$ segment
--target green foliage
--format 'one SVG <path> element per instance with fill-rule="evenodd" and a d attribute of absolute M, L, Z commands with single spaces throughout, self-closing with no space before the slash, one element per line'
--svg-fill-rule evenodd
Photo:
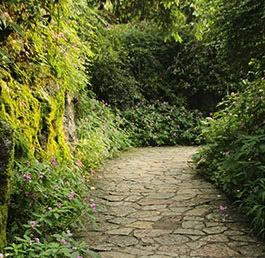
<path fill-rule="evenodd" d="M 265 86 L 263 78 L 250 83 L 245 81 L 246 87 L 241 93 L 233 93 L 228 99 L 221 104 L 223 109 L 204 122 L 202 137 L 206 143 L 197 156 L 197 160 L 202 168 L 202 173 L 208 178 L 221 188 L 240 204 L 241 209 L 252 219 L 252 226 L 259 234 L 264 236 L 265 230 L 265 213 L 264 206 L 265 196 L 264 192 L 265 174 L 265 169 L 264 165 L 265 161 L 265 123 L 264 119 L 265 115 Z"/>
<path fill-rule="evenodd" d="M 168 68 L 174 61 L 174 55 L 177 50 L 177 46 L 175 42 L 164 42 L 164 33 L 151 24 L 143 20 L 141 23 L 131 23 L 120 25 L 106 27 L 101 31 L 102 36 L 98 39 L 93 60 L 92 66 L 90 70 L 91 76 L 91 88 L 96 94 L 98 98 L 103 100 L 120 109 L 125 109 L 142 100 L 146 100 L 150 101 L 157 98 L 173 103 L 177 103 L 179 99 L 178 94 L 168 84 L 167 78 L 168 76 Z"/>
<path fill-rule="evenodd" d="M 116 155 L 121 151 L 127 149 L 130 145 L 127 133 L 120 129 L 121 127 L 122 119 L 117 112 L 115 115 L 110 108 L 108 103 L 104 102 L 100 102 L 95 99 L 84 98 L 80 101 L 79 108 L 79 113 L 82 117 L 77 122 L 77 133 L 73 145 L 73 155 L 88 169 L 94 169 L 103 163 L 103 161 Z"/>
<path fill-rule="evenodd" d="M 158 146 L 187 145 L 195 145 L 196 139 L 200 132 L 198 128 L 199 122 L 202 118 L 202 114 L 196 110 L 191 111 L 182 106 L 172 106 L 168 103 L 157 100 L 152 103 L 145 103 L 143 102 L 139 103 L 134 107 L 123 112 L 122 113 L 125 119 L 124 130 L 130 134 L 132 142 L 137 146 Z"/>
<path fill-rule="evenodd" d="M 206 42 L 192 39 L 188 39 L 180 45 L 178 50 L 175 54 L 174 58 L 174 62 L 169 69 L 169 73 L 171 74 L 171 78 L 168 76 L 171 87 L 176 93 L 174 94 L 180 93 L 186 97 L 188 103 L 191 107 L 210 112 L 214 110 L 217 103 L 225 96 L 231 92 L 239 89 L 238 83 L 245 74 L 241 71 L 238 73 L 231 73 L 229 65 L 222 57 L 218 57 L 218 48 L 214 45 L 204 43 Z"/>
<path fill-rule="evenodd" d="M 187 33 L 183 37 L 184 43 L 180 43 L 173 41 L 164 42 L 164 33 L 155 27 L 154 24 L 143 21 L 139 23 L 131 23 L 107 27 L 101 31 L 102 36 L 98 37 L 98 41 L 94 51 L 95 53 L 92 64 L 89 68 L 91 76 L 91 88 L 96 94 L 98 98 L 103 100 L 120 109 L 125 109 L 132 106 L 139 101 L 150 101 L 157 99 L 168 102 L 172 105 L 178 105 L 179 99 L 184 99 L 192 109 L 199 109 L 207 112 L 211 112 L 219 101 L 227 94 L 238 89 L 238 82 L 241 78 L 246 76 L 242 70 L 238 73 L 231 73 L 230 66 L 223 57 L 219 56 L 218 46 L 214 44 L 208 44 L 202 41 L 198 41 Z"/>
<path fill-rule="evenodd" d="M 76 22 L 69 12 L 74 5 L 65 0 L 55 5 L 52 0 L 35 3 L 24 2 L 16 3 L 9 2 L 2 7 L 7 21 L 16 23 L 21 29 L 24 34 L 11 31 L 1 44 L 1 52 L 2 56 L 0 70 L 1 74 L 0 81 L 2 102 L 1 107 L 4 116 L 12 125 L 15 131 L 15 152 L 16 158 L 25 158 L 34 156 L 40 159 L 46 159 L 53 155 L 69 158 L 69 149 L 65 142 L 63 124 L 66 92 L 72 94 L 83 88 L 86 82 L 86 76 L 83 70 L 83 59 L 91 54 L 89 49 L 81 43 L 77 35 L 77 26 Z M 6 27 L 1 27 L 5 31 Z M 64 14 L 61 18 L 60 13 Z"/>
<path fill-rule="evenodd" d="M 85 171 L 81 164 L 77 163 L 70 166 L 66 164 L 60 163 L 53 157 L 50 163 L 40 163 L 36 160 L 29 161 L 25 164 L 17 163 L 11 179 L 11 197 L 9 207 L 9 220 L 8 241 L 10 244 L 6 249 L 6 257 L 63 257 L 76 257 L 87 252 L 87 246 L 83 243 L 76 242 L 72 237 L 71 231 L 77 225 L 83 225 L 90 217 L 90 222 L 95 224 L 94 215 L 96 207 L 90 200 L 86 198 L 89 188 L 86 183 L 90 181 L 92 176 Z"/>
<path fill-rule="evenodd" d="M 111 24 L 116 23 L 126 23 L 129 21 L 134 22 L 138 22 L 145 19 L 149 22 L 154 23 L 156 27 L 163 31 L 166 39 L 174 38 L 175 41 L 182 42 L 182 34 L 183 30 L 190 32 L 198 38 L 201 38 L 205 27 L 212 22 L 210 18 L 213 12 L 213 8 L 215 1 L 211 1 L 210 9 L 205 0 L 194 0 L 196 1 L 184 0 L 181 1 L 177 0 L 172 1 L 166 0 L 156 0 L 144 1 L 138 0 L 128 1 L 112 0 L 102 1 L 98 0 L 96 1 L 88 1 L 90 6 L 98 7 L 99 12 L 109 20 Z"/>
<path fill-rule="evenodd" d="M 260 63 L 260 68 L 254 71 L 264 71 L 265 65 L 264 61 L 265 41 L 265 34 L 264 30 L 265 22 L 264 9 L 265 11 L 265 5 L 264 1 L 254 0 L 243 0 L 239 2 L 235 0 L 230 1 L 220 1 L 219 8 L 217 8 L 209 36 L 210 36 L 215 43 L 219 46 L 219 55 L 225 58 L 231 67 L 230 69 L 235 73 L 241 70 L 247 72 L 249 68 L 248 64 L 254 60 Z"/>
<path fill-rule="evenodd" d="M 10 178 L 11 172 L 14 162 L 14 143 L 13 130 L 9 123 L 2 117 L 0 112 L 0 165 L 1 163 L 0 170 L 0 251 L 1 253 L 7 243 L 6 236 L 7 221 L 8 213 L 8 203 L 10 196 Z"/>

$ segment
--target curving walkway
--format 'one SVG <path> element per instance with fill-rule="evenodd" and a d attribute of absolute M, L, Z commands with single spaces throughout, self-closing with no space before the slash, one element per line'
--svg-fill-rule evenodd
<path fill-rule="evenodd" d="M 102 179 L 96 179 L 95 188 L 90 198 L 101 207 L 97 215 L 99 226 L 98 230 L 89 229 L 85 232 L 80 232 L 78 236 L 89 243 L 92 249 L 99 253 L 102 258 L 143 258 L 147 257 L 158 258 L 174 257 L 185 258 L 191 257 L 196 258 L 214 258 L 218 257 L 229 258 L 235 257 L 264 258 L 265 254 L 262 250 L 264 246 L 253 237 L 249 236 L 246 222 L 243 217 L 238 215 L 235 209 L 221 192 L 217 190 L 214 186 L 197 175 L 188 165 L 191 155 L 197 151 L 195 147 L 164 147 L 162 148 L 140 148 L 123 153 L 120 157 L 110 161 L 101 171 Z"/>

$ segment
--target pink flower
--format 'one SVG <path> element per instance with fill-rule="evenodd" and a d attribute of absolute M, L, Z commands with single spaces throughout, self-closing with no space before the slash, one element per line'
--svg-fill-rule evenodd
<path fill-rule="evenodd" d="M 60 188 L 56 185 L 55 184 L 54 188 L 57 192 L 59 189 Z"/>
<path fill-rule="evenodd" d="M 72 234 L 69 229 L 68 231 L 67 229 L 66 233 L 70 236 L 72 236 Z"/>
<path fill-rule="evenodd" d="M 40 172 L 40 176 L 38 177 L 43 178 L 44 176 L 44 172 Z"/>
<path fill-rule="evenodd" d="M 53 158 L 51 159 L 51 163 L 55 168 L 56 166 L 55 158 Z"/>
<path fill-rule="evenodd" d="M 31 180 L 31 176 L 29 172 L 26 172 L 28 173 L 24 174 L 23 179 L 26 180 Z"/>
<path fill-rule="evenodd" d="M 91 206 L 92 210 L 96 210 L 96 205 L 97 204 L 93 203 L 89 206 Z"/>
<path fill-rule="evenodd" d="M 62 203 L 61 205 L 60 201 L 57 205 L 58 208 L 61 208 Z"/>
<path fill-rule="evenodd" d="M 32 227 L 34 227 L 36 222 L 34 221 L 30 221 L 31 228 Z"/>
<path fill-rule="evenodd" d="M 47 209 L 51 211 L 53 209 L 51 207 L 47 207 L 49 208 Z"/>
<path fill-rule="evenodd" d="M 220 206 L 220 210 L 223 211 L 227 209 L 227 207 L 225 206 Z"/>
<path fill-rule="evenodd" d="M 63 239 L 60 241 L 64 244 L 67 244 L 67 241 L 64 239 Z"/>
<path fill-rule="evenodd" d="M 225 153 L 226 155 L 227 156 L 231 153 L 229 151 Z"/>
<path fill-rule="evenodd" d="M 28 197 L 29 196 L 29 192 L 25 192 L 25 196 Z"/>
<path fill-rule="evenodd" d="M 39 238 L 35 238 L 35 241 L 38 243 L 40 243 L 40 239 Z"/>
<path fill-rule="evenodd" d="M 75 193 L 72 191 L 71 192 L 69 196 L 69 197 L 70 202 L 73 198 Z"/>

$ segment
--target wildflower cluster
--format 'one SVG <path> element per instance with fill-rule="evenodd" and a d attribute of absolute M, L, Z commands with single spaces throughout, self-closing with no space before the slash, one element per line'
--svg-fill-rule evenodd
<path fill-rule="evenodd" d="M 9 216 L 8 243 L 13 243 L 5 248 L 5 256 L 12 256 L 18 252 L 22 252 L 20 257 L 24 257 L 22 254 L 26 253 L 28 257 L 70 257 L 83 257 L 94 252 L 89 251 L 87 244 L 78 242 L 73 237 L 72 231 L 77 224 L 81 225 L 86 221 L 90 219 L 90 223 L 96 226 L 94 215 L 97 205 L 91 200 L 85 197 L 91 188 L 88 187 L 87 182 L 90 181 L 91 175 L 88 178 L 80 167 L 75 165 L 68 166 L 52 158 L 50 163 L 41 163 L 35 160 L 25 163 L 27 164 L 16 163 L 11 180 L 11 197 L 9 207 Z M 97 254 L 93 254 L 95 258 Z"/>
<path fill-rule="evenodd" d="M 162 102 L 157 100 L 151 103 L 140 102 L 134 107 L 125 111 L 122 113 L 125 119 L 125 125 L 124 130 L 129 133 L 133 143 L 138 146 L 161 146 L 184 145 L 192 145 L 196 143 L 197 136 L 200 134 L 199 125 L 200 121 L 202 118 L 202 113 L 196 110 L 191 111 L 184 106 L 172 106 L 167 102 Z"/>

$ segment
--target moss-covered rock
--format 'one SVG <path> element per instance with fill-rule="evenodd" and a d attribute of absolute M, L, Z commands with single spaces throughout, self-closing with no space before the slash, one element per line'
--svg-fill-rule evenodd
<path fill-rule="evenodd" d="M 0 116 L 0 251 L 1 253 L 6 244 L 6 231 L 8 212 L 9 188 L 10 170 L 12 169 L 13 163 L 13 147 L 14 143 L 13 138 L 13 130 L 7 122 Z"/>

